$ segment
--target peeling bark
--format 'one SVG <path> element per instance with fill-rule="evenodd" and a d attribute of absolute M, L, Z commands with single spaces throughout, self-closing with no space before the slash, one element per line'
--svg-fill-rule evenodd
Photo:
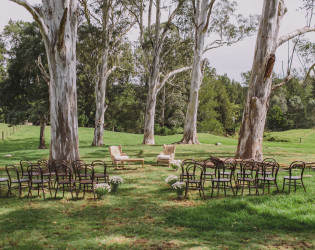
<path fill-rule="evenodd" d="M 264 128 L 269 102 L 272 80 L 273 59 L 277 46 L 277 41 L 278 33 L 283 15 L 285 14 L 285 8 L 282 1 L 278 0 L 273 1 L 265 0 L 259 29 L 256 42 L 256 46 L 249 87 L 247 95 L 247 100 L 244 111 L 237 150 L 236 157 L 239 158 L 252 158 L 258 160 L 263 160 L 262 144 Z"/>
<path fill-rule="evenodd" d="M 79 149 L 78 133 L 77 110 L 76 77 L 76 46 L 77 28 L 78 12 L 77 0 L 71 0 L 67 1 L 59 0 L 51 1 L 47 0 L 43 0 L 41 6 L 35 8 L 25 0 L 10 0 L 23 6 L 33 15 L 34 19 L 38 24 L 44 40 L 48 62 L 50 78 L 49 92 L 50 100 L 51 145 L 50 148 L 50 160 L 57 160 L 61 159 L 70 162 L 79 159 Z"/>

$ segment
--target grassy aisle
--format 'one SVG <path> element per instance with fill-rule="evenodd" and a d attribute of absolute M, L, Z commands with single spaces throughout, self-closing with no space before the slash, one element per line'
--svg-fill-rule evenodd
<path fill-rule="evenodd" d="M 123 145 L 123 151 L 133 157 L 145 157 L 146 167 L 126 171 L 110 169 L 110 176 L 117 175 L 123 177 L 125 181 L 116 194 L 110 194 L 103 200 L 94 201 L 89 193 L 85 199 L 71 200 L 69 193 L 64 200 L 59 193 L 58 200 L 37 198 L 27 199 L 25 190 L 23 199 L 18 199 L 16 194 L 8 198 L 3 197 L 5 189 L 0 200 L 0 248 L 41 249 L 45 248 L 94 249 L 104 248 L 113 249 L 185 249 L 193 248 L 205 249 L 222 247 L 231 249 L 294 248 L 303 249 L 315 247 L 315 171 L 308 170 L 305 174 L 313 176 L 305 179 L 307 194 L 299 188 L 297 193 L 285 194 L 273 194 L 261 196 L 240 195 L 233 197 L 230 192 L 227 198 L 210 199 L 210 188 L 206 187 L 206 201 L 200 199 L 198 193 L 192 191 L 186 201 L 178 201 L 174 192 L 163 180 L 170 174 L 180 174 L 166 167 L 157 167 L 153 165 L 156 156 L 162 149 L 162 144 L 178 141 L 181 136 L 156 137 L 157 146 L 145 146 L 141 144 L 142 136 L 120 133 L 106 132 L 105 147 L 95 148 L 90 146 L 93 134 L 93 129 L 82 128 L 80 132 L 80 151 L 82 158 L 88 162 L 95 159 L 109 160 L 108 145 Z M 37 150 L 39 129 L 35 127 L 24 127 L 9 139 L 0 142 L 0 168 L 10 163 L 18 163 L 23 156 L 33 160 L 48 156 L 48 150 Z M 288 163 L 295 157 L 299 159 L 306 158 L 315 161 L 314 153 L 315 139 L 314 131 L 294 131 L 305 134 L 305 143 L 300 144 L 289 132 L 285 138 L 293 139 L 288 142 L 265 142 L 265 156 L 274 157 L 281 162 Z M 198 136 L 203 145 L 177 145 L 176 150 L 176 158 L 180 159 L 192 157 L 205 159 L 210 153 L 219 156 L 231 156 L 235 151 L 237 140 L 202 134 Z M 284 172 L 279 177 L 279 185 L 281 186 Z M 13 154 L 11 158 L 2 157 L 7 153 Z M 222 142 L 223 146 L 215 146 L 214 142 Z M 283 136 L 277 132 L 274 136 Z"/>

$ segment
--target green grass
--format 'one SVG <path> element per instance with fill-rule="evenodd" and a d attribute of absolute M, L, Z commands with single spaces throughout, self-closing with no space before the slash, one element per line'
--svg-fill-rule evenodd
<path fill-rule="evenodd" d="M 18 200 L 16 191 L 8 198 L 4 197 L 6 189 L 2 188 L 2 196 L 0 200 L 0 248 L 29 249 L 58 248 L 81 249 L 86 248 L 97 249 L 101 248 L 116 249 L 184 249 L 196 248 L 200 249 L 219 248 L 239 249 L 290 248 L 306 249 L 315 247 L 315 188 L 314 171 L 307 169 L 305 181 L 307 193 L 298 188 L 297 192 L 254 196 L 247 195 L 234 197 L 228 191 L 228 197 L 210 198 L 210 187 L 206 187 L 206 201 L 202 200 L 196 192 L 190 192 L 188 200 L 177 201 L 175 192 L 163 182 L 169 174 L 179 174 L 166 167 L 155 167 L 155 158 L 162 150 L 162 145 L 181 140 L 181 135 L 167 136 L 156 136 L 156 146 L 142 146 L 142 135 L 125 134 L 106 131 L 104 138 L 105 147 L 91 147 L 93 129 L 79 128 L 81 158 L 88 162 L 97 159 L 110 161 L 108 145 L 122 145 L 124 152 L 133 157 L 145 157 L 145 168 L 137 166 L 136 170 L 120 170 L 110 169 L 110 175 L 118 175 L 124 178 L 125 182 L 119 189 L 117 193 L 108 195 L 102 200 L 94 201 L 89 193 L 85 199 L 71 200 L 69 193 L 64 200 L 59 194 L 57 201 L 49 198 L 45 201 L 40 197 L 26 198 L 27 191 L 23 191 L 23 198 Z M 290 142 L 264 142 L 264 157 L 273 157 L 283 164 L 288 164 L 293 160 L 315 161 L 314 147 L 315 143 L 315 130 L 296 130 L 271 134 L 276 137 L 286 139 Z M 48 158 L 49 150 L 38 150 L 39 127 L 25 126 L 5 141 L 0 141 L 0 167 L 10 164 L 17 164 L 21 158 L 27 158 L 34 161 L 41 158 Z M 200 145 L 176 145 L 176 159 L 194 158 L 199 159 L 206 158 L 211 154 L 225 157 L 234 155 L 237 143 L 237 139 L 220 137 L 207 134 L 199 134 Z M 282 186 L 282 177 L 287 172 L 281 172 L 278 186 Z M 46 129 L 47 146 L 49 141 L 49 128 Z M 4 158 L 5 153 L 13 155 L 9 158 Z M 215 146 L 215 142 L 221 142 L 223 146 Z M 302 136 L 302 143 L 298 142 Z"/>

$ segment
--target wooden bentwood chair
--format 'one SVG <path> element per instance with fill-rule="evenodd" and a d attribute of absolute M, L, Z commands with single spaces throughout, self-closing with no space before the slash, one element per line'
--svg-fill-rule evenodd
<path fill-rule="evenodd" d="M 188 190 L 198 190 L 199 192 L 200 198 L 201 196 L 201 191 L 203 195 L 204 200 L 205 198 L 205 196 L 203 186 L 203 167 L 201 164 L 194 162 L 190 162 L 192 163 L 187 163 L 186 172 L 186 182 L 185 198 L 187 198 Z"/>
<path fill-rule="evenodd" d="M 295 193 L 296 191 L 296 186 L 303 186 L 305 193 L 306 191 L 306 189 L 303 182 L 303 175 L 305 167 L 305 163 L 302 161 L 295 161 L 291 163 L 289 169 L 289 176 L 285 176 L 283 180 L 283 187 L 282 191 L 284 191 L 285 185 L 288 185 L 289 187 L 289 194 L 291 186 L 294 186 Z M 292 170 L 295 170 L 293 169 L 300 170 L 300 175 L 296 176 L 297 175 L 293 176 L 292 174 Z M 299 181 L 301 183 L 296 183 Z M 288 183 L 285 182 L 288 181 Z"/>
<path fill-rule="evenodd" d="M 220 188 L 224 190 L 225 197 L 226 195 L 226 190 L 231 188 L 234 196 L 235 194 L 232 182 L 234 175 L 234 174 L 236 167 L 236 161 L 231 159 L 224 161 L 224 162 L 215 157 L 211 157 L 211 160 L 215 166 L 215 171 L 216 175 L 214 179 L 212 179 L 212 187 L 211 198 L 213 195 L 214 190 L 216 187 L 217 191 L 217 197 L 219 197 Z"/>

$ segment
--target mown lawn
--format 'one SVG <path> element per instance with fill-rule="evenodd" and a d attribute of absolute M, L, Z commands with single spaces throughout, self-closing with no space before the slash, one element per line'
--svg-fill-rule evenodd
<path fill-rule="evenodd" d="M 26 198 L 26 190 L 22 199 L 17 199 L 17 192 L 8 198 L 4 197 L 7 189 L 2 188 L 0 203 L 0 248 L 28 249 L 59 248 L 80 249 L 84 248 L 133 249 L 181 249 L 196 248 L 200 249 L 219 248 L 239 249 L 243 248 L 252 249 L 277 248 L 282 249 L 293 248 L 298 249 L 315 248 L 315 172 L 307 169 L 305 181 L 307 194 L 300 187 L 296 193 L 285 193 L 255 196 L 246 195 L 233 197 L 229 191 L 228 197 L 210 198 L 210 187 L 206 187 L 206 201 L 202 200 L 196 192 L 190 192 L 189 199 L 182 201 L 177 201 L 175 192 L 163 181 L 169 174 L 178 174 L 169 168 L 155 166 L 155 156 L 162 151 L 162 144 L 175 142 L 181 139 L 180 135 L 162 137 L 156 136 L 156 146 L 142 146 L 142 135 L 108 132 L 104 136 L 106 145 L 100 148 L 90 147 L 94 130 L 86 128 L 79 128 L 81 158 L 88 162 L 97 159 L 110 161 L 108 145 L 122 145 L 124 150 L 129 156 L 146 158 L 145 167 L 135 166 L 126 171 L 110 169 L 110 175 L 118 175 L 124 178 L 125 182 L 116 194 L 110 194 L 103 200 L 94 201 L 91 195 L 87 195 L 85 199 L 71 200 L 69 194 L 63 200 L 60 193 L 56 201 L 49 198 L 43 201 L 42 197 Z M 294 160 L 315 161 L 315 130 L 298 130 L 271 134 L 273 136 L 289 142 L 265 142 L 264 147 L 265 157 L 273 157 L 284 165 Z M 6 164 L 17 164 L 21 158 L 35 160 L 48 157 L 49 150 L 38 150 L 39 128 L 31 126 L 25 126 L 5 141 L 0 141 L 0 168 L 4 168 Z M 176 145 L 176 159 L 192 158 L 205 159 L 210 154 L 225 157 L 234 155 L 238 140 L 205 134 L 199 134 L 201 145 Z M 279 186 L 282 186 L 282 178 L 287 172 L 281 172 L 279 178 Z M 221 142 L 223 146 L 214 146 L 215 142 Z M 12 154 L 11 158 L 3 158 L 7 154 Z M 49 128 L 45 138 L 49 138 Z M 299 138 L 303 138 L 301 144 Z"/>

